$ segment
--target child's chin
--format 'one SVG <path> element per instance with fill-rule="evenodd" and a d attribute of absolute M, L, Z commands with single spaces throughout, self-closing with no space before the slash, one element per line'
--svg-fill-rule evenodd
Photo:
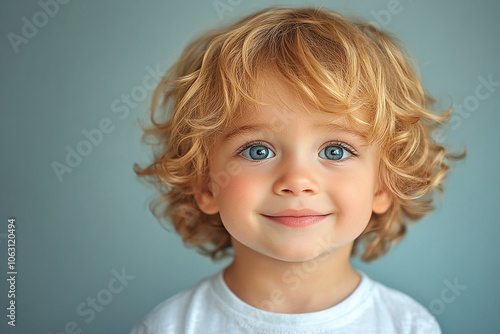
<path fill-rule="evenodd" d="M 352 243 L 339 243 L 338 241 L 331 238 L 324 238 L 319 242 L 314 243 L 312 242 L 307 242 L 301 243 L 296 241 L 292 244 L 281 244 L 280 247 L 276 247 L 267 250 L 265 255 L 284 262 L 315 262 L 315 264 L 311 264 L 311 266 L 315 266 L 322 262 L 327 261 L 331 256 L 343 258 L 348 261 L 350 257 Z"/>
<path fill-rule="evenodd" d="M 305 262 L 315 260 L 320 258 L 323 254 L 319 252 L 313 248 L 309 247 L 299 248 L 296 247 L 291 249 L 281 249 L 272 253 L 267 255 L 281 261 L 286 262 Z"/>

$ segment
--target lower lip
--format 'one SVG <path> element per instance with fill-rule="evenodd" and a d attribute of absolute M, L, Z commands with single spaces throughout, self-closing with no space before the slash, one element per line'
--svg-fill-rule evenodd
<path fill-rule="evenodd" d="M 319 222 L 325 218 L 330 215 L 315 215 L 311 216 L 303 216 L 299 217 L 289 216 L 264 216 L 276 223 L 290 227 L 300 228 L 312 225 Z"/>

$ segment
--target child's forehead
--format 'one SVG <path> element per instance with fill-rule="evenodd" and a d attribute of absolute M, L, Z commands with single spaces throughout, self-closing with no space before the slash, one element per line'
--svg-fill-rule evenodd
<path fill-rule="evenodd" d="M 231 121 L 228 125 L 228 131 L 254 124 L 271 124 L 278 128 L 285 126 L 292 121 L 313 120 L 319 125 L 324 124 L 337 126 L 361 134 L 365 137 L 370 129 L 369 113 L 367 111 L 359 110 L 349 113 L 334 110 L 322 111 L 313 105 L 302 96 L 297 89 L 278 76 L 267 74 L 261 74 L 258 81 L 259 85 L 255 91 L 254 98 L 257 102 L 251 102 L 247 101 L 241 104 L 233 116 Z"/>

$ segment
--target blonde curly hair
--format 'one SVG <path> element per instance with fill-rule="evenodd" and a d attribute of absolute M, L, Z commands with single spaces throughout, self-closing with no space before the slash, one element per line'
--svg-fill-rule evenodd
<path fill-rule="evenodd" d="M 303 8 L 295 9 L 271 7 L 250 15 L 231 25 L 208 32 L 187 46 L 177 63 L 170 68 L 154 92 L 151 105 L 151 126 L 145 129 L 144 139 L 154 138 L 154 162 L 142 168 L 135 164 L 134 172 L 156 186 L 161 196 L 151 204 L 151 209 L 156 218 L 168 220 L 182 237 L 185 243 L 196 246 L 200 252 L 216 259 L 226 256 L 231 248 L 231 240 L 221 221 L 219 214 L 207 215 L 200 211 L 194 197 L 194 189 L 208 180 L 208 157 L 217 136 L 230 126 L 232 119 L 243 106 L 254 106 L 260 103 L 254 98 L 259 85 L 258 74 L 271 70 L 297 90 L 301 97 L 321 111 L 341 114 L 368 129 L 368 140 L 370 144 L 380 145 L 382 154 L 379 179 L 393 197 L 392 206 L 383 214 L 373 214 L 364 232 L 355 241 L 354 256 L 360 243 L 364 244 L 361 260 L 371 261 L 385 254 L 392 243 L 400 241 L 405 234 L 409 222 L 417 220 L 432 211 L 436 190 L 442 191 L 442 184 L 449 170 L 448 161 L 462 157 L 449 153 L 432 139 L 431 132 L 447 120 L 451 110 L 438 114 L 432 112 L 433 99 L 425 93 L 415 72 L 411 61 L 396 38 L 363 21 L 349 21 L 333 11 L 323 9 Z M 369 121 L 357 119 L 352 113 L 362 109 L 369 117 Z"/>

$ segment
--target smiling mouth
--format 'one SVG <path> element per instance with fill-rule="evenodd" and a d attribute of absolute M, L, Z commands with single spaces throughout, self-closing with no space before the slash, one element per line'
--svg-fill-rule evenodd
<path fill-rule="evenodd" d="M 276 223 L 290 227 L 300 228 L 312 225 L 321 221 L 331 214 L 316 214 L 314 215 L 292 216 L 285 216 L 287 215 L 280 216 L 276 216 L 262 215 L 266 218 Z"/>

